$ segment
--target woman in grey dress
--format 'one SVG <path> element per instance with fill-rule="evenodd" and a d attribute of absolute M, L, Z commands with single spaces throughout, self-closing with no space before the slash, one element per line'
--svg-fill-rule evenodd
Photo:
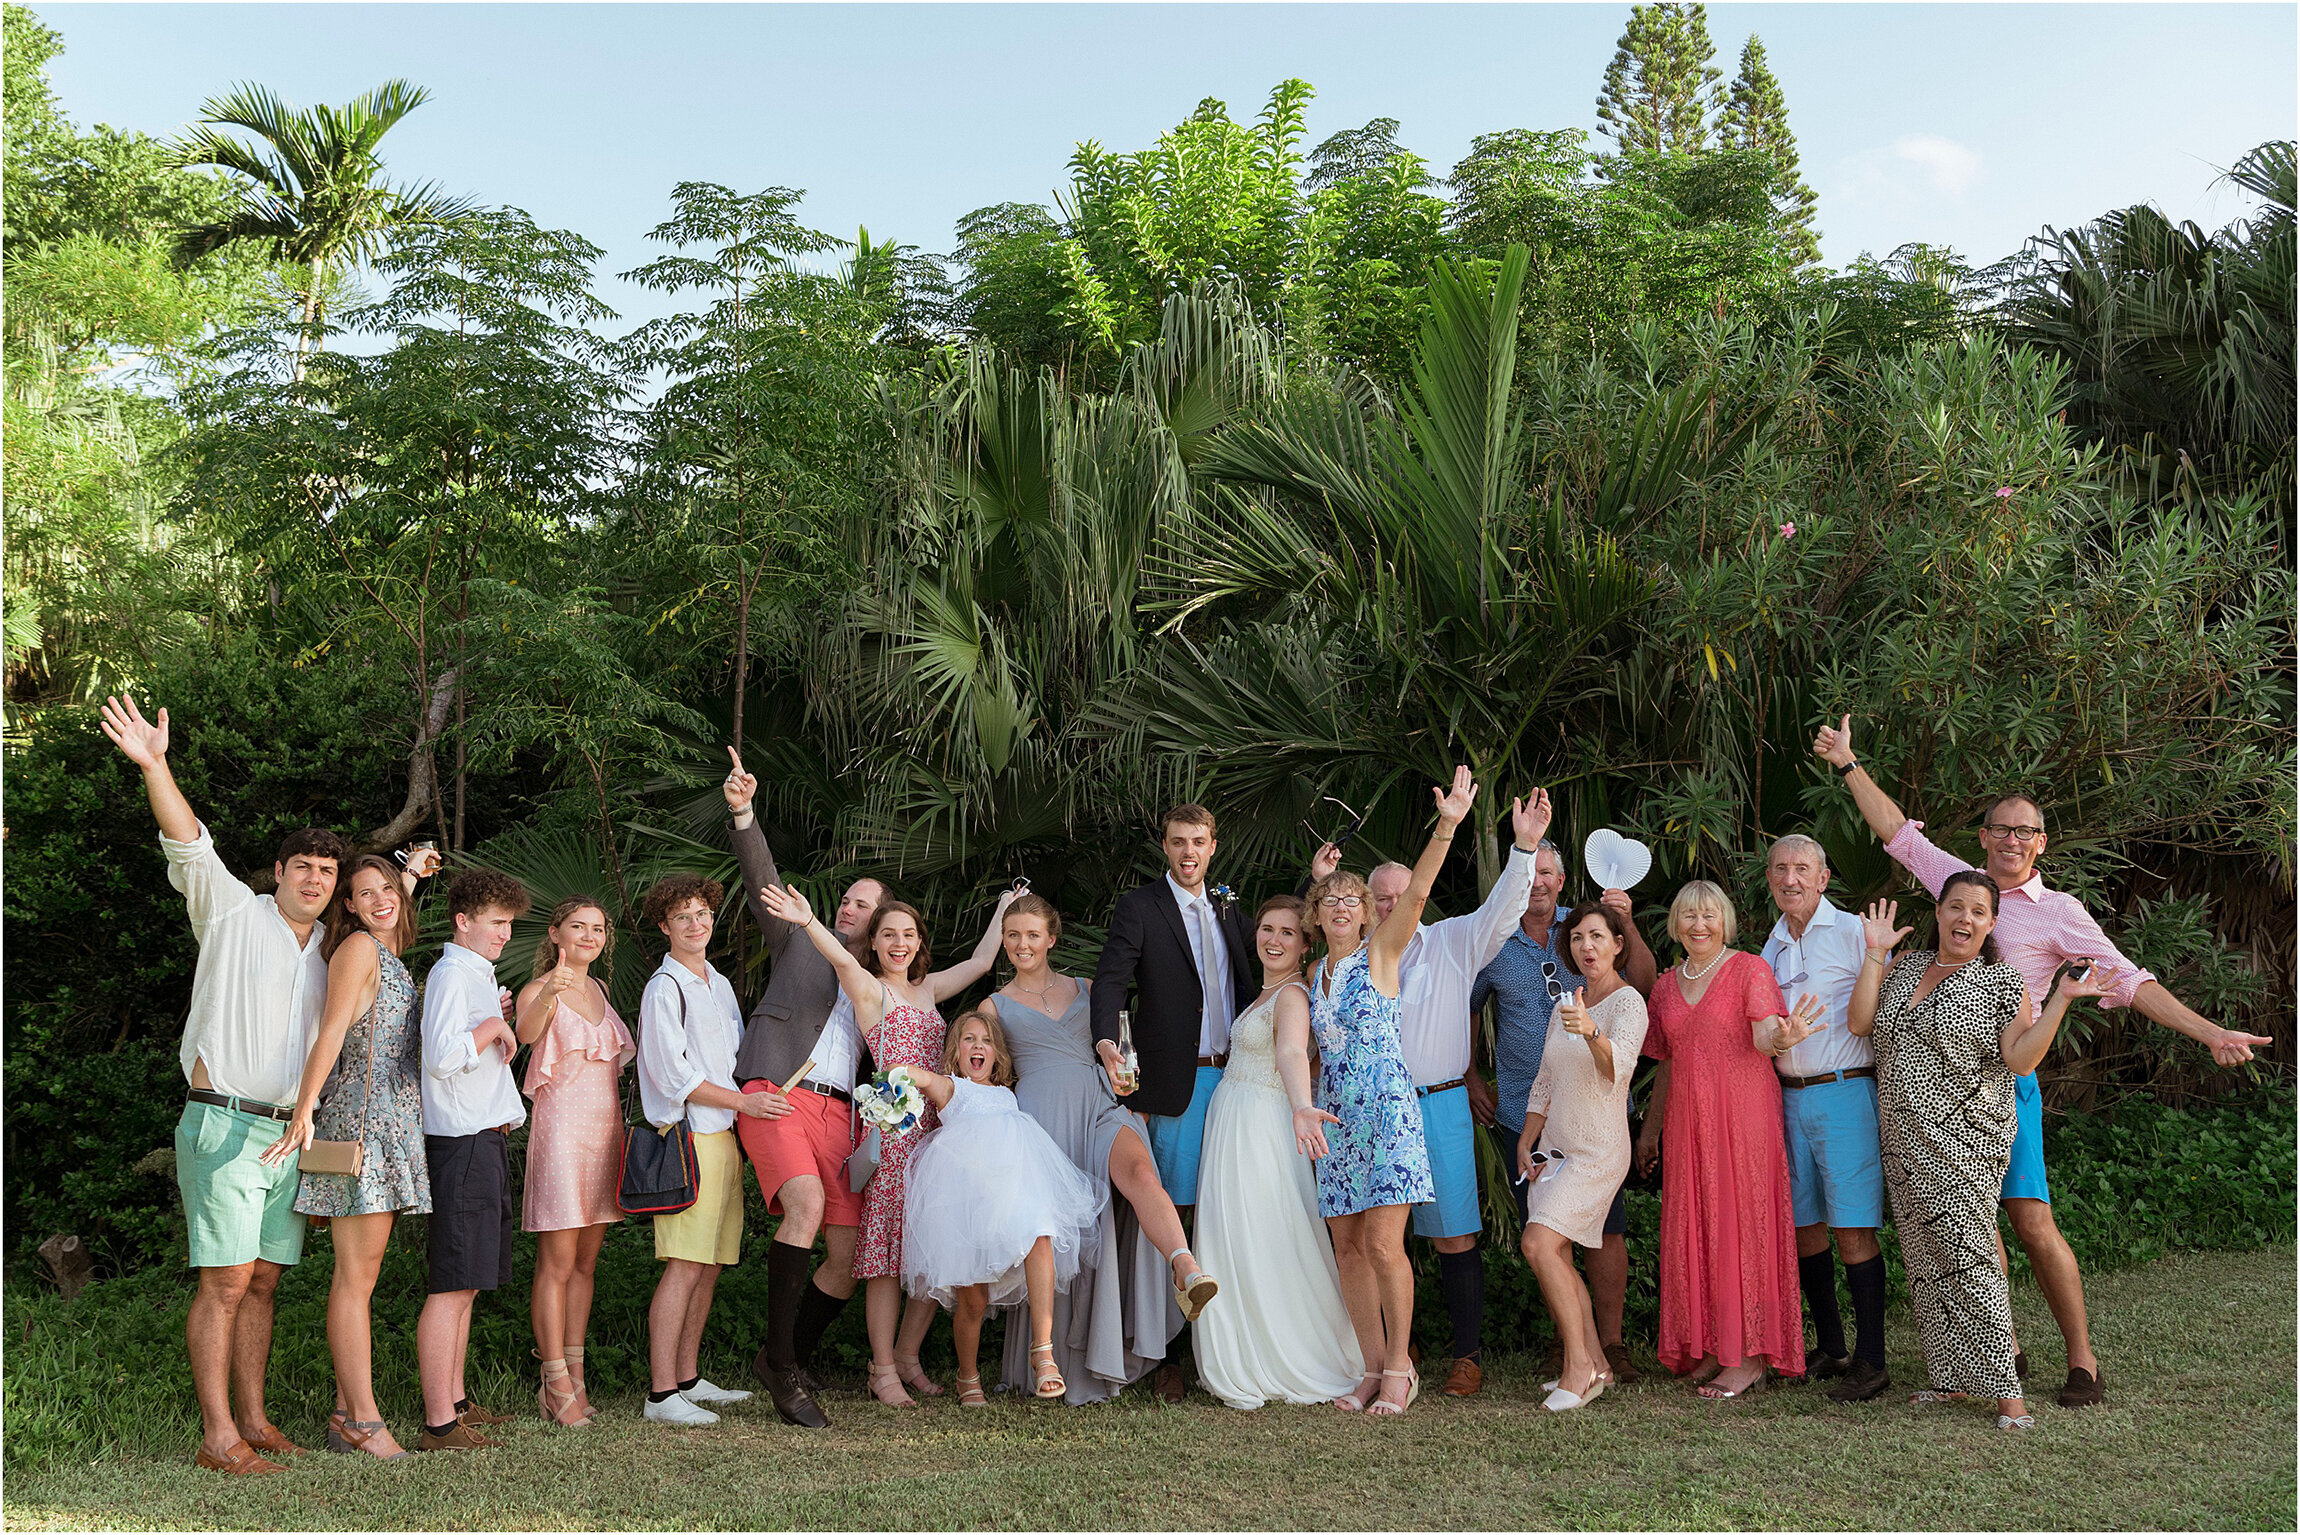
<path fill-rule="evenodd" d="M 414 983 L 400 956 L 415 937 L 414 905 L 399 869 L 373 853 L 353 860 L 342 876 L 321 946 L 329 964 L 328 992 L 289 1128 L 265 1156 L 275 1162 L 300 1153 L 316 1139 L 360 1143 L 360 1165 L 357 1174 L 302 1171 L 294 1209 L 329 1221 L 335 1256 L 326 1327 L 337 1376 L 337 1409 L 328 1426 L 327 1449 L 341 1453 L 363 1451 L 387 1460 L 405 1454 L 382 1421 L 372 1390 L 370 1298 L 397 1213 L 428 1213 L 431 1203 L 421 1115 L 421 1038 Z"/>
<path fill-rule="evenodd" d="M 1108 1400 L 1159 1362 L 1185 1320 L 1174 1286 L 1196 1272 L 1177 1211 L 1159 1182 L 1141 1118 L 1119 1105 L 1094 1050 L 1086 982 L 1054 972 L 1048 963 L 1061 926 L 1059 916 L 1044 898 L 1024 894 L 1004 914 L 1001 939 L 1016 976 L 993 997 L 1014 1056 L 1019 1104 L 1090 1178 L 1110 1181 L 1116 1194 L 1102 1214 L 1098 1241 L 1068 1291 L 1055 1296 L 1053 1339 L 1069 1405 Z M 1027 1329 L 1009 1326 L 1003 1376 L 1007 1388 L 1028 1391 L 1034 1376 L 1029 1366 Z"/>

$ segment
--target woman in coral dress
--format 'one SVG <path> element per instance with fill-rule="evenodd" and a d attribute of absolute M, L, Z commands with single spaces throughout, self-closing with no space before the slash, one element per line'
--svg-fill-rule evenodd
<path fill-rule="evenodd" d="M 831 963 L 879 1070 L 902 1065 L 940 1068 L 946 1027 L 936 1005 L 963 991 L 989 972 L 1000 945 L 1000 918 L 1020 889 L 1004 892 L 975 951 L 958 965 L 932 972 L 922 916 L 905 902 L 887 901 L 874 912 L 851 948 L 831 929 L 816 920 L 806 899 L 794 887 L 767 885 L 761 893 L 769 914 L 802 930 Z M 875 1398 L 888 1405 L 913 1405 L 905 1387 L 939 1396 L 943 1388 L 926 1377 L 917 1357 L 937 1307 L 927 1296 L 903 1298 L 903 1217 L 909 1158 L 919 1139 L 938 1124 L 930 1104 L 919 1123 L 898 1134 L 881 1134 L 880 1162 L 866 1189 L 852 1273 L 865 1282 L 866 1321 L 873 1354 L 868 1383 Z"/>
<path fill-rule="evenodd" d="M 516 1009 L 518 1038 L 531 1049 L 522 1089 L 533 1100 L 524 1170 L 523 1228 L 539 1237 L 531 1297 L 531 1321 L 543 1378 L 537 1404 L 546 1420 L 570 1427 L 593 1415 L 583 1383 L 584 1347 L 598 1255 L 608 1228 L 623 1219 L 618 1205 L 623 1119 L 618 1090 L 621 1072 L 636 1056 L 635 1042 L 588 966 L 611 951 L 612 930 L 602 906 L 579 896 L 558 904 L 535 956 L 534 979 L 520 992 Z"/>
<path fill-rule="evenodd" d="M 1793 1019 L 1771 972 L 1759 956 L 1728 947 L 1736 931 L 1732 907 L 1721 889 L 1705 880 L 1683 888 L 1670 907 L 1669 927 L 1686 956 L 1653 987 L 1642 1054 L 1662 1062 L 1639 1151 L 1640 1162 L 1651 1162 L 1654 1126 L 1660 1126 L 1663 1185 L 1660 1255 L 1659 1359 L 1676 1374 L 1692 1376 L 1702 1396 L 1732 1398 L 1762 1383 L 1768 1366 L 1790 1376 L 1804 1373 L 1803 1323 L 1780 1089 L 1771 1058 L 1811 1033 L 1819 1008 L 1802 1003 Z"/>

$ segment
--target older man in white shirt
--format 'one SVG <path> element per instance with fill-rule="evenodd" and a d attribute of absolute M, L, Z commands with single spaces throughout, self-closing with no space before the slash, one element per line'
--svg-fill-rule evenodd
<path fill-rule="evenodd" d="M 1869 1401 L 1890 1387 L 1884 1351 L 1885 1267 L 1876 1235 L 1885 1213 L 1873 1042 L 1847 1029 L 1847 1007 L 1866 955 L 1862 919 L 1831 904 L 1823 893 L 1830 878 L 1824 849 L 1811 837 L 1790 834 L 1775 841 L 1768 855 L 1767 881 L 1780 916 L 1762 951 L 1789 1006 L 1810 995 L 1824 1008 L 1817 1029 L 1777 1056 L 1802 1290 L 1813 1319 L 1817 1348 L 1807 1359 L 1805 1380 L 1840 1378 L 1827 1394 L 1835 1401 Z M 1837 1298 L 1831 1231 L 1855 1305 L 1856 1341 L 1849 1358 Z"/>
<path fill-rule="evenodd" d="M 1484 1277 L 1478 1242 L 1482 1230 L 1469 1082 L 1476 1025 L 1469 1002 L 1478 973 L 1496 956 L 1524 914 L 1535 873 L 1536 855 L 1551 820 L 1550 796 L 1540 788 L 1511 807 L 1513 846 L 1501 874 L 1477 911 L 1420 926 L 1400 959 L 1400 1038 L 1405 1061 L 1415 1084 L 1437 1198 L 1413 1208 L 1412 1230 L 1430 1240 L 1439 1254 L 1440 1279 L 1451 1321 L 1454 1361 L 1442 1392 L 1449 1397 L 1473 1396 L 1482 1386 L 1481 1342 Z M 1393 862 L 1380 865 L 1367 877 L 1377 922 L 1386 920 L 1411 880 L 1410 868 Z M 1322 878 L 1339 866 L 1340 851 L 1328 843 L 1312 861 L 1312 879 Z"/>
<path fill-rule="evenodd" d="M 100 710 L 103 733 L 141 770 L 171 884 L 184 895 L 199 954 L 180 1054 L 189 1094 L 175 1136 L 176 1173 L 187 1216 L 190 1262 L 201 1277 L 186 1325 L 188 1351 L 203 1428 L 198 1465 L 236 1475 L 268 1474 L 285 1468 L 258 1452 L 301 1453 L 267 1418 L 263 1361 L 269 1360 L 275 1290 L 281 1273 L 300 1259 L 306 1222 L 292 1207 L 300 1179 L 297 1157 L 266 1164 L 262 1156 L 284 1133 L 327 988 L 321 922 L 347 851 L 334 833 L 315 828 L 293 832 L 279 845 L 273 871 L 275 894 L 259 895 L 224 866 L 210 833 L 190 808 L 168 767 L 169 716 L 163 708 L 148 722 L 133 701 L 109 697 Z"/>

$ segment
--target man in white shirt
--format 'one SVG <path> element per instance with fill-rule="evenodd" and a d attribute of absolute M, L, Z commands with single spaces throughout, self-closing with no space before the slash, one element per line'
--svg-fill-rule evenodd
<path fill-rule="evenodd" d="M 684 1120 L 690 1132 L 697 1172 L 697 1200 L 685 1210 L 654 1217 L 655 1256 L 665 1265 L 649 1309 L 650 1390 L 643 1414 L 650 1421 L 702 1427 L 720 1421 L 710 1406 L 746 1401 L 752 1393 L 720 1387 L 700 1376 L 699 1347 L 720 1271 L 739 1260 L 743 1222 L 742 1155 L 734 1128 L 738 1119 L 788 1116 L 792 1108 L 778 1090 L 745 1095 L 734 1072 L 743 1032 L 742 1012 L 732 986 L 705 957 L 724 893 L 717 881 L 684 873 L 657 881 L 642 902 L 642 918 L 665 935 L 670 951 L 643 991 L 639 1017 L 637 1074 L 643 1116 L 660 1129 Z"/>
<path fill-rule="evenodd" d="M 510 1194 L 507 1137 L 527 1116 L 509 1064 L 518 1047 L 494 968 L 529 897 L 519 881 L 494 871 L 466 870 L 450 882 L 449 905 L 455 935 L 428 973 L 423 994 L 421 1100 L 431 1197 L 427 1297 L 417 1322 L 416 1339 L 425 1417 L 417 1451 L 444 1451 L 492 1447 L 480 1426 L 509 1420 L 469 1401 L 463 1372 L 475 1295 L 510 1284 L 518 1215 Z"/>
<path fill-rule="evenodd" d="M 199 953 L 180 1057 L 190 1092 L 175 1138 L 177 1177 L 186 1212 L 191 1264 L 201 1276 L 187 1323 L 187 1348 L 204 1429 L 197 1464 L 241 1476 L 285 1469 L 258 1452 L 301 1453 L 268 1419 L 263 1395 L 278 1277 L 300 1258 L 306 1219 L 292 1210 L 299 1178 L 297 1157 L 266 1165 L 261 1156 L 283 1135 L 327 988 L 320 924 L 348 851 L 334 833 L 311 828 L 289 834 L 274 858 L 275 894 L 259 896 L 222 864 L 209 831 L 191 810 L 168 768 L 169 718 L 165 708 L 148 722 L 133 701 L 109 697 L 100 710 L 103 733 L 141 770 L 172 885 L 184 894 Z"/>
<path fill-rule="evenodd" d="M 1525 911 L 1535 875 L 1536 856 L 1553 814 L 1547 791 L 1537 787 L 1527 799 L 1512 802 L 1512 850 L 1499 877 L 1476 912 L 1420 926 L 1400 959 L 1400 1033 L 1405 1062 L 1414 1080 L 1437 1198 L 1413 1208 L 1412 1230 L 1432 1243 L 1439 1254 L 1440 1282 L 1451 1320 L 1453 1360 L 1442 1394 L 1466 1398 L 1482 1389 L 1481 1342 L 1484 1272 L 1477 1244 L 1482 1230 L 1469 1082 L 1475 1026 L 1469 999 L 1478 974 L 1499 952 Z M 1389 861 L 1367 875 L 1377 923 L 1386 920 L 1412 879 L 1409 866 Z M 1327 843 L 1312 860 L 1312 880 L 1324 878 L 1340 866 L 1340 851 Z"/>
<path fill-rule="evenodd" d="M 1806 1359 L 1806 1380 L 1841 1378 L 1828 1394 L 1834 1401 L 1867 1401 L 1890 1388 L 1884 1351 L 1885 1267 L 1876 1235 L 1885 1211 L 1873 1042 L 1846 1028 L 1848 1004 L 1867 952 L 1861 918 L 1835 907 L 1823 894 L 1830 878 L 1825 851 L 1813 838 L 1794 834 L 1777 839 L 1768 854 L 1767 881 L 1780 916 L 1762 950 L 1789 1006 L 1810 995 L 1824 1007 L 1817 1029 L 1777 1055 L 1802 1289 L 1813 1320 L 1818 1349 Z M 1848 1355 L 1837 1298 L 1831 1231 L 1855 1305 L 1856 1343 Z"/>

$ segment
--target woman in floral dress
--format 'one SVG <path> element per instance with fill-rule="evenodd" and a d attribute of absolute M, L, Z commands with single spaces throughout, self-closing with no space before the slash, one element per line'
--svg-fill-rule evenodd
<path fill-rule="evenodd" d="M 975 951 L 960 964 L 933 972 L 921 915 L 905 902 L 889 901 L 877 908 L 850 949 L 833 930 L 816 921 L 806 900 L 794 887 L 764 887 L 761 897 L 771 915 L 802 930 L 831 963 L 854 1010 L 856 1022 L 880 1071 L 903 1065 L 939 1069 L 946 1025 L 936 1007 L 988 973 L 999 947 L 1001 916 L 1019 891 L 1004 892 Z M 919 1367 L 918 1352 L 936 1310 L 932 1301 L 916 1296 L 905 1306 L 902 1291 L 902 1219 L 909 1157 L 918 1140 L 938 1122 L 930 1108 L 909 1131 L 882 1134 L 880 1162 L 866 1189 L 853 1271 L 865 1283 L 866 1318 L 872 1349 L 869 1383 L 874 1397 L 889 1405 L 912 1405 L 904 1385 L 930 1396 L 943 1391 Z"/>
<path fill-rule="evenodd" d="M 1345 1302 L 1366 1365 L 1381 1364 L 1335 1405 L 1386 1416 L 1402 1413 L 1420 1390 L 1408 1356 L 1414 1282 L 1402 1242 L 1411 1205 L 1435 1199 L 1419 1105 L 1399 1039 L 1400 965 L 1454 834 L 1477 794 L 1468 767 L 1457 767 L 1451 792 L 1435 788 L 1439 823 L 1390 916 L 1368 937 L 1373 905 L 1364 880 L 1339 871 L 1311 886 L 1308 907 L 1327 948 L 1312 981 L 1312 1029 L 1320 1053 L 1318 1107 L 1335 1120 L 1317 1170 L 1320 1208 L 1331 1234 Z"/>
<path fill-rule="evenodd" d="M 400 870 L 384 858 L 370 853 L 353 860 L 343 874 L 322 943 L 330 974 L 321 1025 L 306 1062 L 294 1115 L 284 1136 L 264 1156 L 274 1162 L 299 1153 L 316 1139 L 360 1143 L 360 1166 L 357 1174 L 302 1172 L 294 1209 L 329 1221 L 335 1257 L 326 1327 L 337 1376 L 337 1409 L 329 1421 L 326 1446 L 340 1453 L 363 1451 L 388 1460 L 405 1454 L 382 1420 L 373 1392 L 370 1300 L 397 1213 L 429 1213 L 431 1202 L 421 1116 L 421 1039 L 414 982 L 400 956 L 415 937 L 414 907 Z"/>

